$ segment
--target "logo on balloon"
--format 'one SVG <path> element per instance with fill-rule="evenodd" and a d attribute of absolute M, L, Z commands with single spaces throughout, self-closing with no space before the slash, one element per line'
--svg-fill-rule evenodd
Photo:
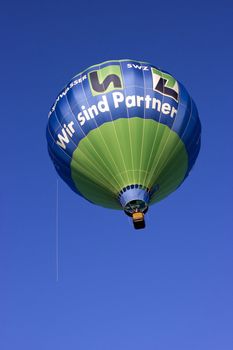
<path fill-rule="evenodd" d="M 112 91 L 112 90 L 116 90 L 123 89 L 123 81 L 120 66 L 114 65 L 112 65 L 93 71 L 88 74 L 88 77 L 90 84 L 92 95 L 94 96 Z"/>
<path fill-rule="evenodd" d="M 155 68 L 152 68 L 153 88 L 154 91 L 158 92 L 163 95 L 173 98 L 174 100 L 178 102 L 178 92 L 179 94 L 178 84 L 176 80 L 169 74 L 162 72 Z"/>

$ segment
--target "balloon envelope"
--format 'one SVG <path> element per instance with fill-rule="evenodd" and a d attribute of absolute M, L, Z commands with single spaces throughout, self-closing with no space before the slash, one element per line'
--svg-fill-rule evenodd
<path fill-rule="evenodd" d="M 187 176 L 194 164 L 199 152 L 201 127 L 196 106 L 194 102 L 182 84 L 169 74 L 146 62 L 134 61 L 128 59 L 109 61 L 90 67 L 73 78 L 58 96 L 49 113 L 47 132 L 48 150 L 58 173 L 67 184 L 77 193 L 92 203 L 105 207 L 117 209 L 123 209 L 130 214 L 136 209 L 140 211 L 146 211 L 148 205 L 159 201 L 178 188 Z"/>

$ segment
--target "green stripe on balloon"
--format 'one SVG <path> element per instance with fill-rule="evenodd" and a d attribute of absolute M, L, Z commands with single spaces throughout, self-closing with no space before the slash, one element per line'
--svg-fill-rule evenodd
<path fill-rule="evenodd" d="M 177 134 L 166 126 L 153 120 L 135 117 L 133 118 L 124 118 L 105 123 L 96 129 L 92 130 L 85 138 L 81 140 L 73 155 L 71 163 L 71 175 L 76 187 L 82 194 L 86 198 L 95 204 L 110 208 L 118 209 L 122 209 L 117 197 L 121 189 L 128 185 L 135 184 L 143 185 L 147 188 L 153 188 L 154 184 L 159 188 L 151 197 L 151 204 L 164 198 L 176 189 L 182 182 L 185 176 L 188 165 L 188 156 L 184 145 Z"/>

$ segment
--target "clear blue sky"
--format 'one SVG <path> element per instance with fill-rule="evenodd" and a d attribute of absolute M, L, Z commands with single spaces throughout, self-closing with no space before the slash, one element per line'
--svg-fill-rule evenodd
<path fill-rule="evenodd" d="M 6 1 L 1 6 L 1 163 L 0 310 L 0 350 L 143 350 L 233 350 L 233 218 L 232 106 L 233 56 L 232 33 L 233 5 L 231 1 L 149 1 L 145 2 L 119 1 L 23 1 Z M 57 94 L 70 78 L 90 65 L 110 59 L 129 58 L 148 61 L 168 71 L 185 85 L 197 104 L 203 128 L 201 153 L 192 172 L 181 188 L 165 200 L 150 208 L 147 220 L 147 230 L 135 232 L 127 217 L 122 213 L 93 206 L 76 195 L 59 179 L 59 273 L 57 282 L 56 267 L 56 174 L 48 155 L 45 134 L 47 114 Z"/>

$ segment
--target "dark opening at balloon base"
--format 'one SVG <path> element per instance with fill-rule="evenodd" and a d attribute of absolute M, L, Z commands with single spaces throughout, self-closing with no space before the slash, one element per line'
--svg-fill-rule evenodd
<path fill-rule="evenodd" d="M 146 213 L 148 209 L 148 207 L 147 203 L 142 200 L 134 200 L 129 202 L 128 202 L 124 208 L 125 213 L 130 216 L 134 216 L 132 215 L 136 212 Z"/>

